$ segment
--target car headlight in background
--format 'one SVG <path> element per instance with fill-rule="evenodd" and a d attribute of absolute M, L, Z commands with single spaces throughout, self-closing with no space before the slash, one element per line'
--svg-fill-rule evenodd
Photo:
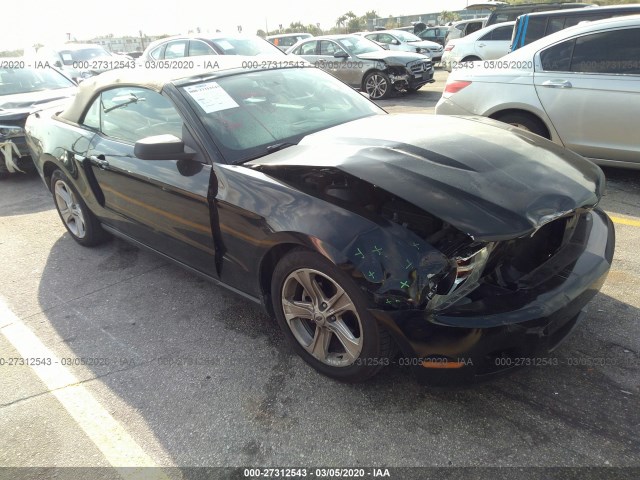
<path fill-rule="evenodd" d="M 16 126 L 0 125 L 0 141 L 8 140 L 8 139 L 20 137 L 24 136 L 24 132 L 23 128 Z"/>

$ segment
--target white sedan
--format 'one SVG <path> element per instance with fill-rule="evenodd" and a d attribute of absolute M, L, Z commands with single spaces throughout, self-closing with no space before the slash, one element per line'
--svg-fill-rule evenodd
<path fill-rule="evenodd" d="M 640 113 L 640 14 L 591 22 L 566 29 L 536 41 L 498 60 L 465 64 L 464 68 L 455 69 L 448 79 L 443 94 L 436 107 L 436 114 L 457 115 L 483 115 L 534 132 L 603 165 L 618 166 L 640 169 L 640 143 L 637 136 Z"/>
<path fill-rule="evenodd" d="M 497 59 L 509 53 L 514 23 L 516 22 L 512 21 L 492 25 L 472 33 L 464 37 L 453 39 L 448 41 L 445 47 L 442 59 L 442 64 L 445 69 L 450 72 L 454 69 L 460 68 L 462 62 Z"/>

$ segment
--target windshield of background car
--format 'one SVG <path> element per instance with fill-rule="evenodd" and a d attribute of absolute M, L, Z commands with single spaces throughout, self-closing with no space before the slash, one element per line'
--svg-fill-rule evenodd
<path fill-rule="evenodd" d="M 386 51 L 381 46 L 368 39 L 362 37 L 354 36 L 353 37 L 343 38 L 338 40 L 338 42 L 350 55 L 357 56 L 362 54 L 380 51 Z"/>
<path fill-rule="evenodd" d="M 61 50 L 59 53 L 65 65 L 71 65 L 75 62 L 81 62 L 90 60 L 97 57 L 102 57 L 110 55 L 107 51 L 100 48 L 87 48 L 85 49 L 65 50 Z"/>
<path fill-rule="evenodd" d="M 239 38 L 230 37 L 226 38 L 218 38 L 209 40 L 216 48 L 220 53 L 227 55 L 243 55 L 247 56 L 283 54 L 283 52 L 270 43 L 258 37 L 254 38 L 250 37 L 244 38 Z"/>
<path fill-rule="evenodd" d="M 394 35 L 402 41 L 405 42 L 414 42 L 421 41 L 421 39 L 415 35 L 407 32 L 401 31 L 396 31 L 398 32 L 394 32 Z"/>
<path fill-rule="evenodd" d="M 47 90 L 52 90 L 72 87 L 76 85 L 73 82 L 54 70 L 45 68 L 31 69 L 33 68 L 20 68 L 18 69 L 0 69 L 0 96 L 26 93 Z"/>
<path fill-rule="evenodd" d="M 284 144 L 297 143 L 306 135 L 361 118 L 384 113 L 381 109 L 357 92 L 323 71 L 310 67 L 251 71 L 185 86 L 180 89 L 220 148 L 227 161 L 231 163 L 240 163 L 268 154 Z"/>

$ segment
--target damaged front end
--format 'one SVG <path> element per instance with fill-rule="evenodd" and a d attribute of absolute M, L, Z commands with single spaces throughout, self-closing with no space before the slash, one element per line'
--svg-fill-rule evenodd
<path fill-rule="evenodd" d="M 384 71 L 388 75 L 395 90 L 402 93 L 409 91 L 416 90 L 426 84 L 435 82 L 433 63 L 426 56 L 424 60 L 413 60 L 406 64 L 394 63 L 388 64 Z"/>
<path fill-rule="evenodd" d="M 432 309 L 459 296 L 461 292 L 469 291 L 472 285 L 477 285 L 489 255 L 495 244 L 475 241 L 452 226 L 423 210 L 381 188 L 331 167 L 280 166 L 276 167 L 261 166 L 257 169 L 309 195 L 324 200 L 367 219 L 378 226 L 356 235 L 344 245 L 342 252 L 351 266 L 351 273 L 375 305 L 385 310 Z"/>

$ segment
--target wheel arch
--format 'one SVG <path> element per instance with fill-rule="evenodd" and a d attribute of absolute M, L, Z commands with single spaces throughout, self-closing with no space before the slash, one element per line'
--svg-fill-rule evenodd
<path fill-rule="evenodd" d="M 553 140 L 557 138 L 556 133 L 554 129 L 550 128 L 549 124 L 538 114 L 528 109 L 515 107 L 505 108 L 497 110 L 486 116 L 492 119 L 500 121 L 501 117 L 511 114 L 518 114 L 527 116 L 539 122 L 543 126 L 546 131 L 548 138 Z"/>

